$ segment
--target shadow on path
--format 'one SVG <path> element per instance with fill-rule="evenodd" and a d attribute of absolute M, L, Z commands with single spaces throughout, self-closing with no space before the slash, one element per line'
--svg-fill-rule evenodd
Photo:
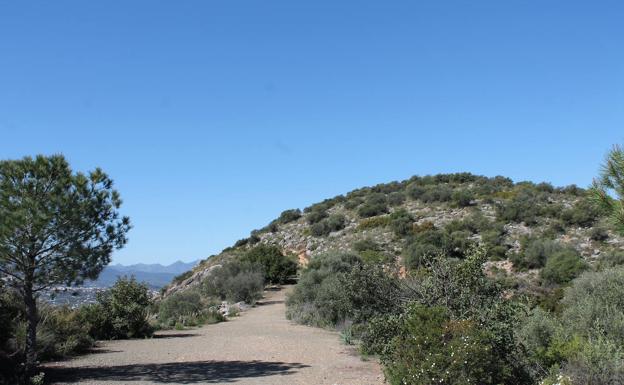
<path fill-rule="evenodd" d="M 154 334 L 152 338 L 157 339 L 181 338 L 185 338 L 199 336 L 199 334 L 193 333 L 176 333 L 170 334 L 172 333 L 168 334 Z"/>
<path fill-rule="evenodd" d="M 268 300 L 266 301 L 257 301 L 256 304 L 258 306 L 263 306 L 277 304 L 281 304 L 286 302 L 283 300 Z"/>
<path fill-rule="evenodd" d="M 156 383 L 206 383 L 235 382 L 239 379 L 243 378 L 293 374 L 298 369 L 310 366 L 298 363 L 252 361 L 197 361 L 195 362 L 176 362 L 157 364 L 141 364 L 106 367 L 83 367 L 73 368 L 61 367 L 47 368 L 46 373 L 46 379 L 55 382 L 69 382 L 81 380 L 96 381 L 118 381 L 122 382 L 139 381 L 150 381 Z"/>

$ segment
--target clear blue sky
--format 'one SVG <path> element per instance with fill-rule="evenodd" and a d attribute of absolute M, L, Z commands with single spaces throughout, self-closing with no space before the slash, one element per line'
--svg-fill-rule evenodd
<path fill-rule="evenodd" d="M 527 180 L 588 186 L 609 146 L 624 142 L 624 4 L 620 1 L 306 1 L 6 1 L 0 0 L 0 158 L 17 158 L 25 155 L 63 153 L 78 171 L 101 167 L 112 176 L 125 201 L 123 210 L 134 222 L 128 246 L 114 256 L 115 263 L 166 262 L 207 257 L 276 217 L 284 209 L 304 206 L 362 186 L 406 178 L 410 175 L 462 171 Z"/>

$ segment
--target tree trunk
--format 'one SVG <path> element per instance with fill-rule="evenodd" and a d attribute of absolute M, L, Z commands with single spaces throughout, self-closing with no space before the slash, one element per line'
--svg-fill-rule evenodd
<path fill-rule="evenodd" d="M 27 280 L 24 287 L 24 302 L 26 306 L 27 332 L 25 350 L 26 356 L 25 369 L 25 373 L 29 378 L 37 367 L 36 340 L 37 327 L 38 321 L 37 306 L 33 291 L 33 282 Z"/>

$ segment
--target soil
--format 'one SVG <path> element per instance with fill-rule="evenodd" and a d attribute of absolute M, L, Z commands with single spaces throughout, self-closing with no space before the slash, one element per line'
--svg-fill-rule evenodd
<path fill-rule="evenodd" d="M 265 291 L 265 298 L 257 306 L 226 322 L 191 330 L 158 332 L 152 339 L 102 342 L 93 353 L 70 360 L 46 364 L 46 381 L 56 384 L 90 384 L 97 385 L 130 384 L 254 384 L 289 385 L 298 384 L 375 385 L 384 383 L 379 364 L 374 360 L 362 360 L 353 347 L 342 343 L 337 333 L 321 329 L 299 325 L 285 319 L 285 306 L 284 302 L 286 290 Z"/>

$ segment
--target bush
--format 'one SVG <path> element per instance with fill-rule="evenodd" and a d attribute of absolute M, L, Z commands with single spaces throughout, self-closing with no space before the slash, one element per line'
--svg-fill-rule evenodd
<path fill-rule="evenodd" d="M 544 268 L 542 270 L 540 274 L 542 279 L 547 283 L 552 284 L 565 284 L 569 282 L 587 268 L 586 264 L 577 252 L 573 249 L 565 249 L 554 253 L 554 254 L 549 257 Z"/>
<path fill-rule="evenodd" d="M 523 222 L 529 225 L 535 224 L 540 213 L 540 201 L 536 194 L 531 190 L 527 188 L 523 188 L 509 200 L 497 205 L 497 213 L 499 221 L 510 222 Z"/>
<path fill-rule="evenodd" d="M 393 257 L 380 251 L 366 250 L 359 253 L 359 255 L 364 263 L 369 264 L 376 264 L 374 265 L 391 263 L 393 261 Z"/>
<path fill-rule="evenodd" d="M 420 199 L 420 198 L 426 191 L 426 189 L 422 186 L 415 183 L 413 183 L 407 186 L 407 194 L 411 199 L 416 200 Z"/>
<path fill-rule="evenodd" d="M 440 248 L 434 245 L 430 244 L 412 243 L 407 248 L 404 253 L 404 262 L 406 267 L 411 270 L 416 270 L 426 266 L 426 264 L 430 261 L 436 256 L 440 254 L 441 252 Z"/>
<path fill-rule="evenodd" d="M 398 236 L 405 236 L 413 233 L 413 229 L 414 219 L 405 209 L 399 209 L 390 214 L 390 227 L 394 233 Z"/>
<path fill-rule="evenodd" d="M 450 256 L 463 255 L 463 251 L 455 253 L 453 249 L 451 236 L 446 231 L 434 229 L 419 232 L 409 241 L 404 253 L 406 267 L 413 269 L 417 269 L 423 266 L 432 256 L 443 254 Z"/>
<path fill-rule="evenodd" d="M 332 327 L 344 321 L 348 315 L 348 300 L 343 285 L 345 274 L 351 271 L 352 267 L 362 262 L 357 255 L 345 253 L 328 253 L 317 256 L 311 260 L 307 268 L 303 271 L 298 283 L 287 297 L 286 303 L 287 307 L 286 314 L 287 318 L 303 324 L 325 327 Z"/>
<path fill-rule="evenodd" d="M 443 378 L 450 383 L 512 383 L 516 384 L 531 383 L 527 363 L 514 331 L 519 322 L 520 308 L 514 303 L 503 298 L 502 288 L 486 276 L 482 267 L 487 257 L 483 248 L 473 248 L 462 262 L 457 262 L 441 257 L 433 259 L 417 279 L 407 281 L 406 294 L 412 299 L 407 311 L 399 319 L 399 326 L 394 337 L 383 349 L 382 362 L 386 365 L 388 377 L 391 383 L 401 383 L 408 378 L 410 384 L 430 384 L 434 376 L 444 376 L 447 370 L 455 375 Z M 379 341 L 366 339 L 379 352 Z M 387 340 L 387 333 L 380 332 L 376 333 Z M 464 354 L 466 359 L 454 361 L 454 357 L 459 358 Z"/>
<path fill-rule="evenodd" d="M 364 201 L 365 200 L 360 197 L 353 197 L 355 198 L 351 198 L 344 203 L 344 208 L 348 210 L 352 210 L 356 208 L 364 202 Z"/>
<path fill-rule="evenodd" d="M 560 214 L 560 219 L 568 225 L 573 226 L 589 227 L 593 225 L 597 219 L 602 216 L 602 212 L 594 203 L 587 199 L 580 199 L 572 208 L 562 211 Z"/>
<path fill-rule="evenodd" d="M 197 293 L 191 291 L 189 296 L 184 297 L 185 292 L 177 293 L 162 302 L 158 318 L 162 327 L 190 327 L 223 322 L 227 319 L 219 312 L 217 303 L 207 302 Z M 165 310 L 161 309 L 164 304 Z"/>
<path fill-rule="evenodd" d="M 152 303 L 147 284 L 137 282 L 134 278 L 120 277 L 112 287 L 105 291 L 97 294 L 97 303 L 86 307 L 81 314 L 90 326 L 90 334 L 97 339 L 111 339 L 141 338 L 153 335 L 153 330 L 147 319 L 147 310 Z"/>
<path fill-rule="evenodd" d="M 398 206 L 403 204 L 406 198 L 406 194 L 402 192 L 398 191 L 397 191 L 389 194 L 388 193 L 387 201 L 388 205 L 393 206 Z"/>
<path fill-rule="evenodd" d="M 583 343 L 580 347 L 579 351 L 570 358 L 563 369 L 564 374 L 571 379 L 573 384 L 610 385 L 624 383 L 624 351 L 621 345 L 619 345 L 608 339 L 602 338 L 598 338 L 590 342 Z"/>
<path fill-rule="evenodd" d="M 397 279 L 389 275 L 379 266 L 363 264 L 360 258 L 354 254 L 334 253 L 329 253 L 318 256 L 312 260 L 292 292 L 287 298 L 287 317 L 297 322 L 310 325 L 326 327 L 335 327 L 339 325 L 355 323 L 350 331 L 354 333 L 361 328 L 359 327 L 378 315 L 388 313 L 397 313 L 400 308 L 400 289 Z"/>
<path fill-rule="evenodd" d="M 341 230 L 345 227 L 346 219 L 343 214 L 332 214 L 327 218 L 311 226 L 310 231 L 312 235 L 317 236 L 325 236 L 333 232 Z"/>
<path fill-rule="evenodd" d="M 425 191 L 420 197 L 419 199 L 426 203 L 437 202 L 447 202 L 451 200 L 453 191 L 449 186 L 443 185 L 434 185 L 432 186 L 428 186 Z"/>
<path fill-rule="evenodd" d="M 598 336 L 606 337 L 620 346 L 624 346 L 624 267 L 617 267 L 600 272 L 586 272 L 572 282 L 572 286 L 566 289 L 562 303 L 564 307 L 561 317 L 564 328 L 571 334 L 576 334 L 594 339 Z"/>
<path fill-rule="evenodd" d="M 86 352 L 90 348 L 94 345 L 94 339 L 89 332 L 89 325 L 84 322 L 79 311 L 72 310 L 68 307 L 61 307 L 55 308 L 50 305 L 43 305 L 40 309 L 40 323 L 37 330 L 38 340 L 38 357 L 43 360 L 57 359 Z M 20 345 L 25 344 L 25 330 L 17 333 Z M 22 342 L 22 335 L 24 338 Z"/>
<path fill-rule="evenodd" d="M 590 239 L 601 242 L 606 240 L 610 237 L 606 228 L 602 226 L 596 226 L 591 229 L 590 234 Z"/>
<path fill-rule="evenodd" d="M 319 222 L 328 216 L 326 210 L 320 209 L 315 209 L 307 213 L 306 218 L 308 224 L 312 225 Z"/>
<path fill-rule="evenodd" d="M 231 302 L 236 302 L 243 301 L 252 304 L 262 297 L 264 286 L 264 271 L 262 266 L 245 261 L 234 260 L 225 263 L 219 267 L 215 267 L 209 276 L 202 282 L 201 291 L 208 297 L 215 298 L 222 301 L 227 300 Z"/>
<path fill-rule="evenodd" d="M 297 209 L 290 209 L 292 210 L 287 210 L 282 212 L 277 220 L 279 224 L 285 224 L 296 220 L 300 218 L 302 214 L 301 215 L 301 210 Z"/>
<path fill-rule="evenodd" d="M 186 291 L 176 293 L 162 300 L 159 305 L 158 318 L 160 324 L 166 327 L 171 327 L 178 323 L 186 326 L 190 323 L 198 324 L 199 323 L 197 319 L 204 308 L 200 294 L 195 291 L 188 290 Z"/>
<path fill-rule="evenodd" d="M 475 198 L 473 193 L 469 190 L 465 189 L 461 189 L 459 190 L 455 190 L 452 195 L 451 199 L 453 204 L 458 207 L 466 207 L 470 206 Z"/>
<path fill-rule="evenodd" d="M 364 203 L 358 209 L 358 215 L 363 218 L 367 218 L 383 214 L 388 212 L 387 201 L 385 195 L 379 193 L 375 193 L 370 195 Z"/>
<path fill-rule="evenodd" d="M 178 283 L 178 284 L 187 279 L 191 277 L 194 272 L 192 271 L 194 270 L 189 270 L 174 277 L 173 280 L 174 283 Z"/>
<path fill-rule="evenodd" d="M 398 314 L 401 309 L 401 291 L 398 279 L 390 275 L 381 267 L 377 265 L 363 264 L 358 263 L 353 266 L 350 271 L 345 274 L 343 287 L 346 294 L 348 306 L 348 318 L 357 324 L 364 324 L 375 317 L 384 314 Z"/>
<path fill-rule="evenodd" d="M 373 240 L 369 238 L 364 238 L 353 243 L 353 249 L 358 252 L 369 251 L 380 251 L 381 247 L 378 243 Z"/>
<path fill-rule="evenodd" d="M 430 307 L 414 304 L 408 309 L 399 325 L 398 335 L 391 340 L 388 350 L 382 358 L 385 368 L 386 378 L 390 384 L 403 385 L 403 384 L 426 385 L 437 383 L 462 385 L 467 384 L 504 384 L 506 368 L 489 342 L 494 338 L 474 322 L 467 320 L 452 320 L 445 307 Z"/>
<path fill-rule="evenodd" d="M 617 266 L 624 265 L 624 251 L 615 249 L 616 250 L 609 250 L 605 252 L 605 253 L 601 255 L 601 259 L 599 260 L 600 266 L 604 268 L 608 268 Z"/>
<path fill-rule="evenodd" d="M 530 238 L 529 237 L 521 239 L 521 252 L 511 257 L 511 259 L 515 266 L 519 268 L 525 268 L 532 269 L 544 267 L 548 259 L 557 253 L 570 249 L 553 240 L 545 240 L 537 238 Z"/>
<path fill-rule="evenodd" d="M 269 245 L 259 245 L 249 250 L 243 257 L 242 260 L 247 261 L 252 264 L 258 264 L 264 269 L 265 279 L 268 282 L 274 284 L 283 284 L 292 276 L 296 274 L 297 264 L 293 259 L 284 255 L 278 247 Z"/>
<path fill-rule="evenodd" d="M 361 221 L 358 225 L 357 229 L 360 230 L 372 229 L 375 228 L 388 226 L 390 223 L 390 216 L 378 216 L 376 217 L 368 218 Z"/>
<path fill-rule="evenodd" d="M 562 368 L 563 377 L 569 378 L 573 384 L 620 384 L 624 378 L 624 353 L 622 349 L 624 339 L 624 268 L 620 267 L 601 272 L 587 272 L 572 282 L 572 286 L 566 289 L 562 302 L 563 310 L 557 319 L 537 308 L 521 330 L 525 347 L 539 368 Z"/>
<path fill-rule="evenodd" d="M 358 254 L 361 257 L 362 261 L 368 264 L 381 264 L 391 262 L 391 258 L 382 252 L 381 246 L 370 238 L 366 238 L 361 240 L 357 241 L 353 244 L 353 248 Z"/>

